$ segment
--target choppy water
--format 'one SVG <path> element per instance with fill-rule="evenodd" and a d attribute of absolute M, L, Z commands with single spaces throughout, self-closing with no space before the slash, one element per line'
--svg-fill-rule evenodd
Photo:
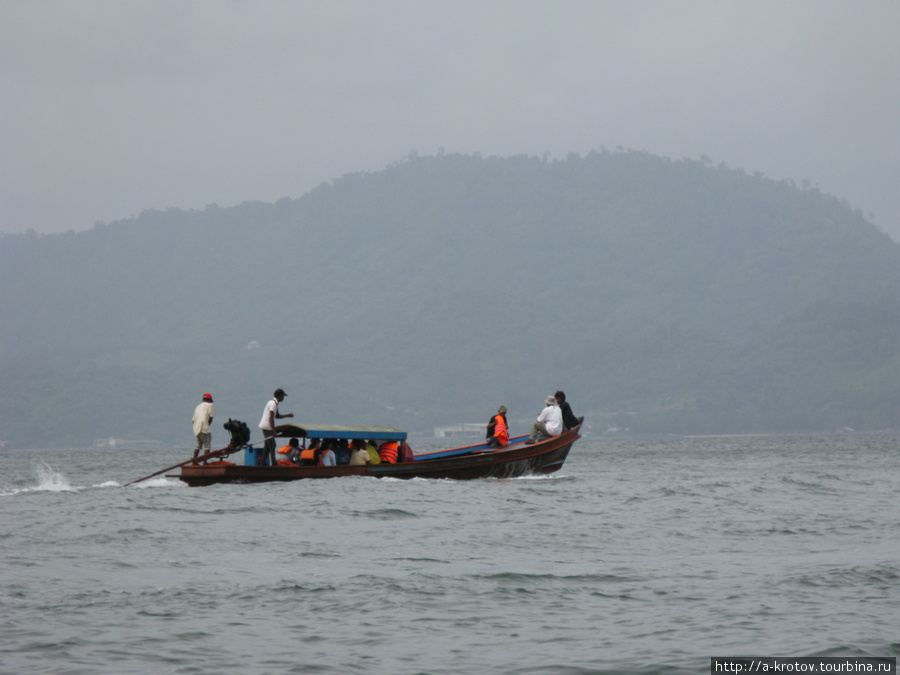
<path fill-rule="evenodd" d="M 7 673 L 509 673 L 513 674 L 708 673 L 710 656 L 900 656 L 900 453 L 894 436 L 826 436 L 784 438 L 624 439 L 584 438 L 576 444 L 563 471 L 551 477 L 463 482 L 358 478 L 260 485 L 189 488 L 164 476 L 123 489 L 120 485 L 189 456 L 184 450 L 142 452 L 113 450 L 11 451 L 0 453 L 0 671 Z"/>

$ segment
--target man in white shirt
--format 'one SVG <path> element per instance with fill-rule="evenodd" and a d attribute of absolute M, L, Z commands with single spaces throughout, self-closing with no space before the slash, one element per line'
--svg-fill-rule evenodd
<path fill-rule="evenodd" d="M 211 436 L 210 425 L 213 419 L 214 411 L 213 399 L 211 393 L 205 393 L 202 398 L 202 401 L 195 409 L 192 420 L 193 428 L 196 439 L 196 443 L 193 456 L 195 461 L 200 451 L 201 447 L 205 447 L 205 455 L 211 451 Z"/>
<path fill-rule="evenodd" d="M 559 436 L 563 428 L 562 414 L 554 396 L 548 396 L 545 402 L 546 406 L 537 418 L 533 425 L 528 440 L 524 442 L 527 444 L 534 444 L 539 433 L 540 433 L 540 440 L 544 440 L 553 437 Z"/>
<path fill-rule="evenodd" d="M 280 387 L 274 391 L 274 398 L 268 402 L 264 410 L 262 418 L 259 424 L 259 428 L 263 431 L 264 441 L 264 453 L 268 456 L 269 462 L 269 466 L 277 466 L 276 455 L 275 428 L 275 420 L 283 418 L 292 418 L 294 414 L 280 414 L 278 410 L 278 404 L 283 401 L 287 395 Z"/>

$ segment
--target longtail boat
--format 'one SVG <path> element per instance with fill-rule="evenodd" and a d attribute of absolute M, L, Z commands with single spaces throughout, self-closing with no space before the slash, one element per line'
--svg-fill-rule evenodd
<path fill-rule="evenodd" d="M 507 447 L 490 449 L 486 442 L 457 448 L 414 454 L 411 461 L 361 465 L 309 466 L 283 465 L 272 466 L 261 464 L 267 460 L 261 444 L 248 444 L 249 434 L 245 423 L 230 421 L 224 426 L 232 432 L 232 443 L 221 450 L 210 453 L 209 457 L 222 458 L 243 450 L 243 464 L 221 461 L 182 464 L 180 474 L 172 474 L 190 486 L 204 486 L 219 483 L 253 483 L 353 476 L 388 477 L 402 479 L 420 478 L 467 479 L 490 478 L 512 478 L 532 474 L 548 474 L 560 470 L 574 442 L 579 439 L 580 425 L 560 435 L 528 444 L 526 435 L 510 438 Z M 390 427 L 288 424 L 276 427 L 276 437 L 305 439 L 364 440 L 378 442 L 393 441 L 401 443 L 407 439 L 406 432 Z"/>

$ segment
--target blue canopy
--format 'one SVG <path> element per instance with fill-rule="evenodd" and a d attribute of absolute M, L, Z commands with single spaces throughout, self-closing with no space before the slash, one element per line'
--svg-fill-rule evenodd
<path fill-rule="evenodd" d="M 391 441 L 402 441 L 407 439 L 407 432 L 398 429 L 381 426 L 356 426 L 312 424 L 292 424 L 276 425 L 276 435 L 282 437 L 298 437 L 329 439 L 337 439 Z"/>

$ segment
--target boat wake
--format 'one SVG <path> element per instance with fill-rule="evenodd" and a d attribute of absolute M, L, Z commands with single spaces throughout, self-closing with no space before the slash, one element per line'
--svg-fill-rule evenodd
<path fill-rule="evenodd" d="M 143 489 L 165 487 L 186 487 L 179 480 L 162 477 L 158 477 L 156 478 L 147 480 L 130 486 L 136 489 Z"/>
<path fill-rule="evenodd" d="M 38 485 L 31 490 L 34 491 L 71 492 L 78 491 L 71 484 L 67 477 L 60 471 L 50 466 L 46 462 L 42 461 L 40 466 L 36 467 L 38 481 Z"/>
<path fill-rule="evenodd" d="M 20 487 L 0 486 L 0 497 L 5 497 L 23 494 L 46 492 L 67 493 L 78 493 L 86 490 L 108 488 L 116 488 L 121 487 L 121 483 L 111 480 L 88 486 L 73 486 L 70 480 L 64 473 L 41 460 L 40 464 L 35 467 L 36 484 Z M 161 478 L 138 487 L 171 487 L 179 484 L 179 482 Z"/>
<path fill-rule="evenodd" d="M 478 479 L 487 482 L 530 481 L 550 481 L 571 480 L 573 477 L 563 474 L 553 473 L 555 474 L 528 474 L 520 476 L 502 477 L 487 477 Z M 436 478 L 417 477 L 409 479 L 405 479 L 387 476 L 376 479 L 383 483 L 411 484 L 422 483 L 430 484 L 433 483 L 455 483 L 460 482 L 456 479 L 450 478 Z"/>
<path fill-rule="evenodd" d="M 557 473 L 551 474 L 527 474 L 522 476 L 518 476 L 502 479 L 499 480 L 535 481 L 555 481 L 566 480 L 570 478 L 568 475 Z"/>
<path fill-rule="evenodd" d="M 42 460 L 41 464 L 35 467 L 37 481 L 36 485 L 21 487 L 5 487 L 0 490 L 0 496 L 11 496 L 22 493 L 41 492 L 77 492 L 78 488 L 73 487 L 67 477 L 61 472 L 55 469 Z"/>

